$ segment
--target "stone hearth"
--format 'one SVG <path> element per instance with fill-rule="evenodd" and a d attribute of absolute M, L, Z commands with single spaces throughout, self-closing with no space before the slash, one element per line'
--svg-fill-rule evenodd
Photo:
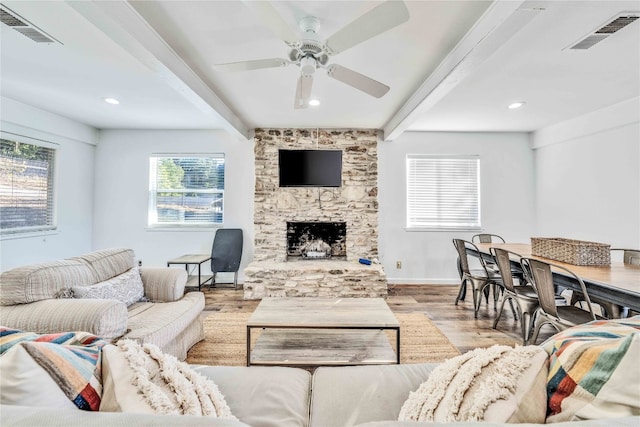
<path fill-rule="evenodd" d="M 386 276 L 381 265 L 364 265 L 357 262 L 324 260 L 322 261 L 252 262 L 245 270 L 244 293 L 244 299 L 260 299 L 264 297 L 387 297 L 387 285 Z"/>

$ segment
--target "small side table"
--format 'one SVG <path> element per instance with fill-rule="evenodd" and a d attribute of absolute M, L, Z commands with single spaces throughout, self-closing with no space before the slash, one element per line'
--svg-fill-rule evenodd
<path fill-rule="evenodd" d="M 167 267 L 174 264 L 184 264 L 187 272 L 189 274 L 189 265 L 197 265 L 198 275 L 189 275 L 188 278 L 186 286 L 194 287 L 197 285 L 199 291 L 201 290 L 201 286 L 206 284 L 213 279 L 212 275 L 201 276 L 201 268 L 202 264 L 210 260 L 212 256 L 205 254 L 187 254 L 174 259 L 167 261 Z"/>

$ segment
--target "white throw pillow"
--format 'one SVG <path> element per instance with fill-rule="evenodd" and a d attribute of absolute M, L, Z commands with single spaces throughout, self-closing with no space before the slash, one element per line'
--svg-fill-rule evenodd
<path fill-rule="evenodd" d="M 120 340 L 116 346 L 108 345 L 103 348 L 103 393 L 100 411 L 111 412 L 127 412 L 169 414 L 204 415 L 218 418 L 235 419 L 223 396 L 214 382 L 196 372 L 187 364 L 170 355 L 163 353 L 157 346 L 150 344 L 141 345 L 133 340 Z"/>
<path fill-rule="evenodd" d="M 22 345 L 18 343 L 4 353 L 0 359 L 0 376 L 2 383 L 0 390 L 0 403 L 8 405 L 14 405 L 38 407 L 52 407 L 62 409 L 78 409 L 69 399 L 47 372 L 35 361 Z"/>
<path fill-rule="evenodd" d="M 72 288 L 74 298 L 107 299 L 114 299 L 122 302 L 129 306 L 141 300 L 144 295 L 144 288 L 138 268 L 134 267 L 126 272 L 112 278 L 108 280 L 87 286 L 76 286 Z"/>
<path fill-rule="evenodd" d="M 545 384 L 548 371 L 548 354 L 538 346 L 518 347 L 514 348 L 496 345 L 489 348 L 480 348 L 450 359 L 438 366 L 424 383 L 414 392 L 410 393 L 399 414 L 399 421 L 465 422 L 482 421 L 504 423 L 544 423 L 547 405 Z"/>

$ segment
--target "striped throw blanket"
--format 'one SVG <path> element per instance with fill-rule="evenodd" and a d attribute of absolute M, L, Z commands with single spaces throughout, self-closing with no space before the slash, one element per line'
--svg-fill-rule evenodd
<path fill-rule="evenodd" d="M 628 319 L 599 320 L 573 327 L 558 333 L 541 345 L 550 355 L 549 375 L 547 380 L 548 410 L 547 423 L 576 420 L 637 415 L 640 410 L 640 371 L 636 362 L 640 356 L 640 315 Z M 633 402 L 623 405 L 619 402 Z"/>
<path fill-rule="evenodd" d="M 0 327 L 0 356 L 16 345 L 21 345 L 36 362 L 46 371 L 70 400 L 79 408 L 83 410 L 95 411 L 99 410 L 102 392 L 101 375 L 100 369 L 101 349 L 107 343 L 99 338 L 86 332 L 71 332 L 39 335 L 35 333 Z"/>

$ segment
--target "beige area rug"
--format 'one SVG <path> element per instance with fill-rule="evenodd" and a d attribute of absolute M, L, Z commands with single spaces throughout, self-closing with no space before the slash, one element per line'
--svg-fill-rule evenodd
<path fill-rule="evenodd" d="M 246 366 L 246 323 L 252 313 L 240 312 L 217 312 L 207 316 L 204 321 L 205 340 L 198 343 L 188 352 L 187 362 L 193 364 L 199 364 L 229 366 Z M 423 313 L 395 313 L 401 327 L 401 363 L 405 364 L 429 362 L 438 363 L 460 354 L 456 348 L 436 326 Z M 391 344 L 395 348 L 395 332 L 387 331 Z M 252 332 L 252 338 L 257 338 L 257 333 Z"/>

